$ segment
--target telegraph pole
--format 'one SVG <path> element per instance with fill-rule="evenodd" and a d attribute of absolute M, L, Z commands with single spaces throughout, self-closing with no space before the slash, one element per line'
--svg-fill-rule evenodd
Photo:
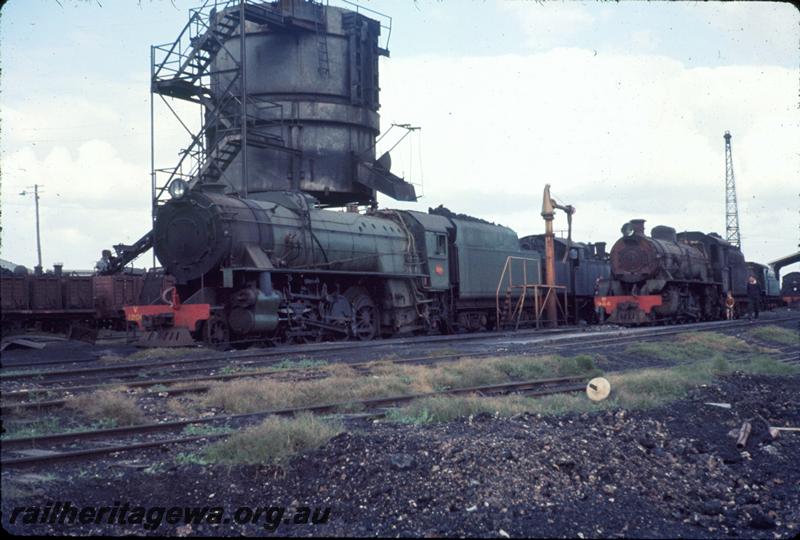
<path fill-rule="evenodd" d="M 43 270 L 42 261 L 40 235 L 39 200 L 39 185 L 34 183 L 33 192 L 35 203 L 36 225 L 36 241 L 37 245 L 38 267 L 40 273 Z M 29 191 L 24 190 L 19 194 L 23 197 L 31 193 Z M 30 190 L 30 187 L 26 188 Z"/>
<path fill-rule="evenodd" d="M 735 182 L 732 159 L 731 138 L 730 132 L 726 131 L 724 135 L 725 145 L 726 175 L 726 240 L 737 248 L 741 248 L 738 207 Z"/>

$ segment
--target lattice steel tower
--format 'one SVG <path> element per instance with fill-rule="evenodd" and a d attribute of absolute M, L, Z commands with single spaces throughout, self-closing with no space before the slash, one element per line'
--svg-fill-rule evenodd
<path fill-rule="evenodd" d="M 726 177 L 726 240 L 733 245 L 740 248 L 741 244 L 739 221 L 738 207 L 732 158 L 731 141 L 731 134 L 727 130 L 724 135 L 725 143 Z"/>

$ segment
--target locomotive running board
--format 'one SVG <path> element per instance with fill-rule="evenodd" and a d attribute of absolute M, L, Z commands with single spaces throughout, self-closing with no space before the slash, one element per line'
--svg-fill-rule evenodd
<path fill-rule="evenodd" d="M 596 308 L 603 308 L 607 315 L 611 315 L 621 304 L 633 304 L 640 308 L 645 314 L 649 314 L 653 308 L 662 305 L 662 299 L 661 295 L 644 295 L 638 296 L 626 295 L 624 296 L 601 296 L 595 297 L 594 304 Z"/>

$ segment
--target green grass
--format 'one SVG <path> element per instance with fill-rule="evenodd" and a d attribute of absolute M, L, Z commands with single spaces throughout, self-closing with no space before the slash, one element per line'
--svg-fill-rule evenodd
<path fill-rule="evenodd" d="M 323 360 L 300 359 L 295 361 L 284 360 L 270 366 L 270 369 L 279 370 L 301 369 L 316 368 L 325 366 L 329 363 Z"/>
<path fill-rule="evenodd" d="M 324 378 L 300 381 L 279 381 L 267 379 L 243 379 L 216 384 L 203 396 L 189 397 L 195 409 L 212 407 L 234 413 L 338 403 L 343 404 L 372 398 L 429 393 L 454 388 L 462 388 L 514 381 L 580 375 L 590 376 L 597 373 L 592 357 L 584 354 L 572 357 L 546 356 L 542 357 L 524 356 L 477 359 L 469 358 L 444 364 L 425 366 L 378 362 L 371 365 L 367 375 L 340 363 L 323 368 L 328 376 Z M 352 406 L 342 410 L 354 410 Z"/>
<path fill-rule="evenodd" d="M 203 451 L 202 459 L 209 463 L 236 464 L 261 464 L 282 463 L 292 456 L 300 452 L 320 447 L 333 437 L 344 430 L 338 423 L 309 415 L 300 415 L 292 418 L 270 417 L 259 425 L 234 434 L 227 439 L 211 445 Z"/>
<path fill-rule="evenodd" d="M 204 457 L 202 453 L 196 452 L 189 452 L 187 453 L 180 453 L 175 456 L 174 460 L 176 464 L 183 465 L 209 465 L 210 461 Z"/>
<path fill-rule="evenodd" d="M 574 412 L 587 412 L 615 408 L 638 409 L 655 407 L 685 397 L 690 389 L 737 371 L 753 374 L 778 376 L 800 374 L 800 368 L 779 362 L 772 358 L 761 355 L 752 355 L 734 362 L 728 362 L 719 355 L 710 359 L 696 361 L 673 368 L 638 370 L 609 376 L 612 388 L 611 396 L 606 400 L 596 403 L 589 400 L 584 393 L 558 394 L 537 398 L 514 395 L 488 398 L 473 396 L 439 396 L 418 400 L 404 407 L 390 411 L 387 417 L 390 421 L 405 423 L 423 423 L 445 422 L 483 412 L 506 417 L 525 412 L 553 416 Z"/>
<path fill-rule="evenodd" d="M 747 331 L 746 335 L 757 339 L 783 345 L 796 345 L 800 344 L 800 332 L 772 325 L 754 328 Z"/>
<path fill-rule="evenodd" d="M 388 410 L 387 419 L 394 422 L 420 424 L 446 422 L 459 418 L 482 413 L 488 413 L 499 416 L 509 416 L 525 412 L 530 409 L 530 400 L 521 396 L 511 396 L 500 398 L 483 398 L 471 396 L 436 396 L 413 401 L 409 406 Z"/>
<path fill-rule="evenodd" d="M 182 436 L 200 436 L 224 434 L 232 432 L 232 429 L 227 427 L 213 426 L 205 424 L 191 424 L 182 429 Z"/>
<path fill-rule="evenodd" d="M 761 349 L 739 338 L 713 332 L 693 332 L 672 337 L 668 340 L 639 342 L 628 345 L 625 349 L 625 353 L 632 356 L 638 356 L 653 359 L 666 360 L 678 362 L 701 360 L 709 358 L 721 353 L 730 354 L 757 352 Z"/>

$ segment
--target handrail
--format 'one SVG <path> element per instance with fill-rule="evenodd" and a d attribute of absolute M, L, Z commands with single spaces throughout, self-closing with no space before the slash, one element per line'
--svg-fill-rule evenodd
<path fill-rule="evenodd" d="M 516 319 L 515 327 L 519 328 L 529 291 L 533 292 L 534 304 L 533 309 L 534 319 L 537 329 L 540 325 L 543 311 L 551 295 L 555 295 L 555 301 L 560 314 L 566 322 L 567 315 L 565 310 L 567 305 L 566 286 L 560 285 L 551 285 L 543 284 L 539 281 L 532 283 L 528 283 L 528 271 L 527 266 L 528 262 L 540 264 L 541 260 L 526 257 L 508 256 L 501 272 L 496 291 L 496 326 L 499 331 L 502 323 L 500 301 L 500 292 L 507 275 L 508 277 L 506 294 L 510 296 L 515 289 L 523 290 L 514 307 L 506 317 L 507 321 Z M 513 277 L 513 261 L 522 261 L 522 283 L 515 284 Z M 558 293 L 563 290 L 563 307 L 559 300 Z"/>

